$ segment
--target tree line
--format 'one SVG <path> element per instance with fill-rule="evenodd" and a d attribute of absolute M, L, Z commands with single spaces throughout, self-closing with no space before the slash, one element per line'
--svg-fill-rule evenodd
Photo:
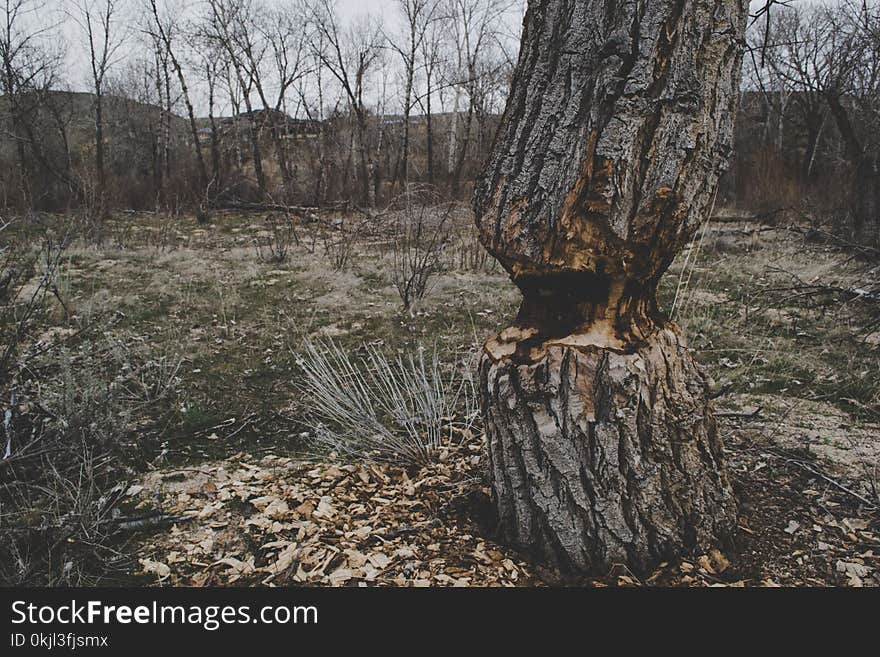
<path fill-rule="evenodd" d="M 509 0 L 394 0 L 393 16 L 344 18 L 332 0 L 205 0 L 194 5 L 177 0 L 71 0 L 53 15 L 47 0 L 4 0 L 0 57 L 4 71 L 0 85 L 1 158 L 12 165 L 0 178 L 5 206 L 61 209 L 80 206 L 173 209 L 203 208 L 230 200 L 315 205 L 345 201 L 371 206 L 415 181 L 435 185 L 456 196 L 464 193 L 493 134 L 515 58 L 514 16 L 520 3 Z M 74 52 L 85 61 L 85 75 L 65 80 L 65 62 Z M 76 86 L 89 95 L 65 91 Z"/>
<path fill-rule="evenodd" d="M 176 0 L 70 0 L 53 14 L 48 0 L 3 0 L 0 42 L 0 162 L 0 201 L 5 207 L 194 210 L 236 202 L 319 206 L 343 202 L 371 206 L 390 200 L 412 182 L 432 185 L 451 198 L 468 198 L 480 166 L 490 150 L 517 57 L 518 2 L 514 0 L 392 0 L 389 15 L 345 18 L 332 0 L 204 0 L 194 4 Z M 880 8 L 867 0 L 843 0 L 836 4 L 772 3 L 752 19 L 748 35 L 733 169 L 723 185 L 728 201 L 760 211 L 804 204 L 850 229 L 860 239 L 877 240 L 880 199 Z M 85 62 L 76 80 L 63 66 L 73 52 Z M 75 86 L 89 94 L 64 93 Z"/>
<path fill-rule="evenodd" d="M 880 236 L 880 48 L 880 6 L 867 0 L 844 0 L 836 4 L 795 3 L 778 8 L 754 25 L 748 36 L 744 91 L 737 144 L 736 195 L 764 212 L 787 205 L 817 212 L 846 228 L 860 241 L 877 241 Z"/>

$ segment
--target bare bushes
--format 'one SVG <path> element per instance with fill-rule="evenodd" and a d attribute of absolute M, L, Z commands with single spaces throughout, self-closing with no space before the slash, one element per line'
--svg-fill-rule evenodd
<path fill-rule="evenodd" d="M 258 257 L 262 262 L 279 264 L 286 262 L 294 245 L 299 244 L 299 240 L 293 219 L 287 215 L 282 216 L 276 213 L 270 213 L 265 219 L 267 227 L 263 234 L 254 239 Z"/>
<path fill-rule="evenodd" d="M 307 418 L 315 445 L 355 458 L 422 464 L 438 457 L 444 445 L 471 431 L 478 416 L 474 388 L 466 367 L 444 367 L 436 350 L 427 356 L 423 348 L 391 360 L 373 345 L 365 345 L 359 359 L 333 343 L 307 342 L 297 360 L 304 376 L 300 387 L 311 409 Z"/>
<path fill-rule="evenodd" d="M 80 194 L 79 205 L 71 215 L 76 232 L 87 243 L 97 246 L 102 246 L 107 238 L 107 222 L 110 213 L 107 195 L 93 174 L 88 173 L 79 177 L 79 186 Z"/>
<path fill-rule="evenodd" d="M 66 307 L 60 293 L 58 283 L 65 250 L 68 244 L 68 238 L 55 239 L 46 235 L 39 249 L 33 249 L 12 239 L 0 252 L 0 324 L 0 394 L 8 395 L 16 366 L 20 346 L 36 330 L 47 321 L 49 306 L 45 303 L 48 296 L 55 297 L 66 311 Z"/>
<path fill-rule="evenodd" d="M 87 330 L 87 335 L 69 333 L 78 339 L 75 344 L 64 339 L 68 332 L 39 343 L 21 359 L 28 367 L 17 378 L 11 427 L 6 430 L 8 456 L 0 461 L 0 550 L 15 557 L 0 564 L 0 581 L 8 585 L 90 585 L 113 573 L 113 564 L 123 558 L 112 549 L 120 514 L 116 506 L 129 478 L 161 449 L 161 428 L 173 418 L 179 393 L 180 358 L 138 352 L 117 341 L 103 337 L 102 332 Z"/>
<path fill-rule="evenodd" d="M 324 254 L 334 271 L 343 271 L 347 268 L 354 253 L 355 246 L 365 231 L 369 217 L 343 217 L 332 220 L 330 227 L 322 225 L 320 236 Z"/>
<path fill-rule="evenodd" d="M 391 279 L 399 295 L 405 310 L 412 310 L 413 306 L 423 299 L 429 290 L 431 278 L 444 270 L 443 254 L 450 240 L 454 213 L 459 205 L 452 203 L 432 204 L 429 197 L 417 192 L 408 192 L 402 196 L 397 210 L 393 210 Z"/>
<path fill-rule="evenodd" d="M 498 262 L 493 258 L 479 240 L 478 232 L 472 220 L 458 227 L 454 234 L 449 250 L 451 265 L 460 271 L 482 273 L 492 273 L 500 269 Z"/>
<path fill-rule="evenodd" d="M 123 481 L 160 449 L 163 429 L 175 416 L 178 398 L 180 358 L 154 355 L 145 348 L 138 350 L 112 338 L 113 323 L 89 324 L 72 317 L 66 300 L 63 269 L 65 241 L 46 238 L 41 249 L 31 249 L 26 242 L 9 242 L 0 258 L 4 271 L 11 272 L 0 305 L 0 437 L 0 563 L 0 582 L 4 585 L 73 585 L 94 583 L 111 572 L 122 556 L 115 552 L 112 539 L 118 530 L 116 504 L 125 488 Z"/>

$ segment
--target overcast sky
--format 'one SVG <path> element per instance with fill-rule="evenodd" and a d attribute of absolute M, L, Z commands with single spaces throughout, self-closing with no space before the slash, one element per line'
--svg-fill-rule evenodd
<path fill-rule="evenodd" d="M 82 30 L 72 16 L 77 14 L 75 0 L 44 0 L 46 8 L 36 19 L 43 25 L 56 25 L 63 38 L 65 78 L 70 88 L 76 90 L 86 90 L 89 86 L 88 56 Z M 336 0 L 337 14 L 341 25 L 367 14 L 373 15 L 388 33 L 393 33 L 399 20 L 399 11 L 394 0 Z M 117 59 L 123 59 L 128 55 L 135 53 L 143 46 L 137 31 L 137 18 L 142 12 L 143 0 L 117 0 L 119 7 L 117 29 L 124 26 L 129 30 L 126 42 L 117 54 Z M 521 10 L 513 10 L 505 24 L 498 27 L 513 39 L 518 40 L 521 29 L 521 22 L 526 0 L 517 0 Z M 170 5 L 187 8 L 183 11 L 198 11 L 202 2 L 198 0 L 167 0 Z M 277 0 L 264 0 L 270 4 Z M 102 2 L 96 1 L 96 7 Z"/>
<path fill-rule="evenodd" d="M 74 0 L 45 0 L 53 10 L 40 16 L 40 22 L 60 24 L 60 30 L 65 42 L 65 74 L 70 88 L 76 90 L 88 89 L 88 72 L 86 51 L 82 31 L 68 14 L 74 10 Z M 395 32 L 396 23 L 399 19 L 395 0 L 335 0 L 341 24 L 368 13 L 376 17 L 388 33 Z M 130 31 L 125 43 L 118 54 L 123 57 L 140 49 L 142 42 L 136 30 L 136 8 L 142 5 L 142 0 L 116 0 L 126 9 L 120 16 L 120 24 L 129 26 Z M 504 25 L 499 25 L 499 31 L 507 34 L 509 40 L 518 41 L 521 28 L 521 18 L 527 0 L 518 0 L 519 11 L 512 12 Z M 194 8 L 203 4 L 198 0 L 168 0 L 172 4 Z M 761 5 L 760 0 L 751 0 L 752 10 Z M 802 3 L 810 3 L 812 0 L 796 0 Z M 203 104 L 197 97 L 196 104 Z M 270 3 L 276 0 L 265 0 Z"/>

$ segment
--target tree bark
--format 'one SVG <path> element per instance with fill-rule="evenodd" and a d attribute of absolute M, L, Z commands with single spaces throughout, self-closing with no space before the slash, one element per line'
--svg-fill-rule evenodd
<path fill-rule="evenodd" d="M 427 177 L 429 185 L 434 185 L 435 180 L 434 165 L 434 143 L 433 128 L 431 74 L 427 74 L 427 81 L 425 113 L 426 127 L 426 147 L 427 169 Z"/>
<path fill-rule="evenodd" d="M 493 152 L 474 199 L 482 244 L 502 263 L 524 296 L 515 324 L 487 343 L 480 368 L 481 397 L 489 446 L 491 478 L 502 530 L 508 541 L 565 571 L 582 572 L 622 562 L 639 571 L 683 553 L 729 542 L 736 525 L 735 504 L 723 463 L 723 450 L 709 406 L 705 379 L 688 351 L 678 328 L 659 311 L 655 296 L 660 278 L 706 217 L 731 150 L 748 3 L 737 0 L 648 0 L 638 3 L 609 0 L 530 0 L 512 89 Z"/>
<path fill-rule="evenodd" d="M 103 94 L 100 87 L 96 87 L 96 91 L 94 104 L 95 136 L 95 161 L 98 191 L 102 200 L 106 189 L 106 181 L 104 159 L 104 133 L 103 110 Z"/>

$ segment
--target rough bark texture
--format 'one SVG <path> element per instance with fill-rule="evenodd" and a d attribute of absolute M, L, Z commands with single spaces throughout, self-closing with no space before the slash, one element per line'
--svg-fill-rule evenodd
<path fill-rule="evenodd" d="M 516 323 L 487 343 L 481 367 L 481 391 L 492 465 L 492 480 L 503 530 L 510 541 L 567 571 L 583 571 L 621 561 L 641 569 L 679 553 L 725 542 L 735 528 L 735 508 L 702 376 L 677 329 L 658 310 L 655 298 L 658 281 L 709 211 L 720 175 L 731 153 L 747 5 L 739 0 L 531 0 L 526 14 L 521 52 L 508 104 L 491 159 L 475 193 L 477 224 L 483 244 L 503 265 L 524 295 Z"/>
<path fill-rule="evenodd" d="M 722 464 L 722 451 L 714 420 L 708 412 L 704 379 L 673 328 L 665 328 L 633 354 L 556 346 L 538 361 L 520 364 L 483 358 L 481 373 L 491 470 L 501 521 L 508 542 L 527 548 L 565 571 L 584 571 L 598 564 L 624 563 L 641 571 L 689 546 L 709 546 L 730 535 L 736 513 Z"/>

